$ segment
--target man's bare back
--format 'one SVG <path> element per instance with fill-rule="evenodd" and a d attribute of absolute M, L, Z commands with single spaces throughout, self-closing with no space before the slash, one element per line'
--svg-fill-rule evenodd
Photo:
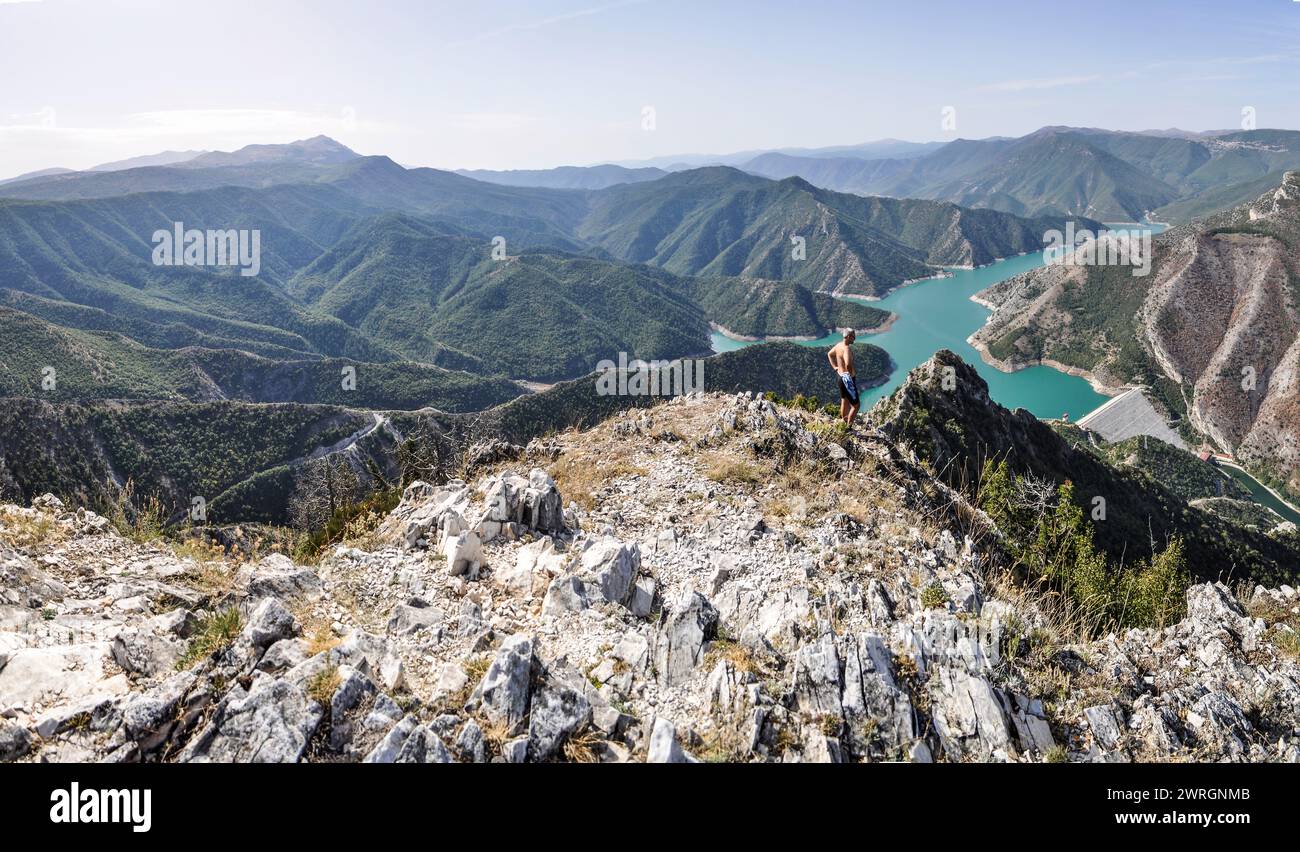
<path fill-rule="evenodd" d="M 844 340 L 832 347 L 828 354 L 831 365 L 838 373 L 847 373 L 851 376 L 855 376 L 854 357 L 850 345 Z"/>

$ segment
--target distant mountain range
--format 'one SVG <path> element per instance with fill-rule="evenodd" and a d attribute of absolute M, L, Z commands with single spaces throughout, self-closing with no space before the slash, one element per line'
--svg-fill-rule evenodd
<path fill-rule="evenodd" d="M 571 166 L 540 170 L 511 170 L 505 171 L 481 170 L 457 170 L 456 174 L 482 181 L 511 186 L 526 186 L 568 189 L 600 189 L 619 184 L 655 180 L 670 173 L 660 168 L 630 168 L 608 164 L 599 166 L 581 167 Z"/>
<path fill-rule="evenodd" d="M 777 182 L 725 167 L 700 169 L 594 190 L 502 186 L 430 168 L 405 169 L 384 156 L 364 157 L 322 136 L 293 144 L 208 153 L 168 164 L 62 174 L 8 184 L 0 192 L 0 307 L 0 325 L 16 328 L 1 356 L 30 370 L 40 346 L 19 349 L 19 339 L 38 340 L 50 329 L 19 321 L 19 313 L 72 333 L 59 339 L 59 351 L 78 353 L 65 376 L 91 397 L 138 396 L 122 386 L 139 364 L 152 361 L 165 375 L 141 379 L 164 397 L 265 399 L 263 395 L 190 376 L 214 359 L 189 355 L 180 363 L 154 353 L 173 350 L 236 351 L 280 363 L 341 359 L 361 364 L 415 364 L 547 383 L 584 374 L 598 361 L 626 350 L 631 357 L 668 358 L 708 354 L 710 323 L 748 335 L 820 336 L 838 325 L 878 326 L 888 318 L 882 311 L 830 302 L 825 293 L 883 294 L 907 280 L 941 273 L 943 265 L 977 264 L 1041 247 L 1043 231 L 1064 224 L 932 201 L 873 199 L 819 189 L 797 178 Z M 187 228 L 258 230 L 262 247 L 258 275 L 246 278 L 231 268 L 154 265 L 151 235 L 178 222 Z M 464 406 L 453 383 L 430 372 L 421 392 L 379 394 L 391 405 Z M 10 387 L 31 387 L 27 374 Z"/>
<path fill-rule="evenodd" d="M 775 180 L 797 176 L 820 188 L 862 195 L 949 201 L 965 207 L 988 208 L 1023 216 L 1081 216 L 1104 221 L 1138 221 L 1149 215 L 1160 221 L 1181 222 L 1218 212 L 1252 199 L 1289 169 L 1300 168 L 1300 131 L 1273 130 L 1192 132 L 1174 129 L 1127 132 L 1094 128 L 1046 127 L 1023 137 L 919 143 L 888 139 L 854 145 L 745 151 L 722 155 L 690 154 L 599 165 L 527 170 L 459 170 L 453 174 L 503 186 L 590 190 L 657 180 L 670 173 L 724 165 Z M 323 136 L 286 145 L 252 145 L 234 152 L 170 152 L 107 164 L 79 172 L 55 168 L 0 181 L 5 196 L 49 200 L 100 197 L 138 191 L 199 189 L 230 185 L 254 187 L 309 180 L 332 181 L 328 168 L 368 159 Z M 118 180 L 103 173 L 159 167 Z"/>
<path fill-rule="evenodd" d="M 984 207 L 1025 215 L 1080 215 L 1107 221 L 1139 221 L 1149 214 L 1157 220 L 1193 218 L 1254 198 L 1261 180 L 1276 181 L 1286 169 L 1300 167 L 1300 132 L 1272 130 L 1243 131 L 1202 136 L 1168 132 L 1132 133 L 1050 126 L 1018 139 L 956 140 L 925 156 L 904 159 L 816 158 L 767 153 L 743 164 L 740 168 L 775 179 L 798 175 L 822 187 L 861 194 L 940 199 L 971 207 Z"/>
<path fill-rule="evenodd" d="M 677 155 L 615 166 L 571 167 L 521 172 L 463 172 L 478 179 L 514 185 L 593 188 L 652 179 L 665 173 L 721 164 L 772 179 L 799 177 L 818 187 L 861 195 L 940 200 L 975 208 L 990 208 L 1023 216 L 1058 215 L 1084 216 L 1105 221 L 1139 221 L 1150 214 L 1157 221 L 1184 222 L 1244 203 L 1278 182 L 1286 169 L 1300 168 L 1300 132 L 1276 130 L 1190 132 L 1176 129 L 1124 132 L 1092 128 L 1046 127 L 1023 137 L 919 143 L 884 140 L 856 145 L 808 149 L 791 148 L 720 155 Z"/>
<path fill-rule="evenodd" d="M 672 155 L 641 160 L 619 161 L 617 165 L 629 167 L 657 167 L 669 171 L 679 171 L 705 166 L 726 165 L 740 167 L 759 156 L 771 153 L 810 158 L 827 157 L 852 157 L 860 159 L 908 158 L 921 156 L 940 149 L 946 142 L 915 142 L 893 139 L 884 139 L 857 144 L 809 148 L 791 147 L 776 149 L 759 149 L 723 154 L 688 154 Z"/>
<path fill-rule="evenodd" d="M 165 151 L 157 154 L 140 156 L 98 165 L 83 171 L 94 172 L 106 172 L 151 166 L 160 166 L 171 165 L 191 160 L 208 152 L 202 151 Z M 78 173 L 78 170 L 59 167 L 55 167 L 27 173 L 6 179 L 0 179 L 0 185 L 59 175 Z"/>
<path fill-rule="evenodd" d="M 786 157 L 801 160 L 824 158 L 857 161 L 868 159 L 905 159 L 922 156 L 943 147 L 943 142 L 918 143 L 889 139 L 853 145 L 812 148 L 785 148 L 772 151 L 747 151 L 721 155 L 689 154 L 590 166 L 565 166 L 548 169 L 497 171 L 484 169 L 472 170 L 457 170 L 457 174 L 502 185 L 566 188 L 598 189 L 617 184 L 653 180 L 674 172 L 714 166 L 730 166 L 761 174 L 760 170 L 749 167 L 752 163 L 765 157 Z M 806 175 L 813 183 L 830 188 L 839 188 L 822 184 Z M 780 177 L 788 177 L 798 173 L 792 172 Z"/>

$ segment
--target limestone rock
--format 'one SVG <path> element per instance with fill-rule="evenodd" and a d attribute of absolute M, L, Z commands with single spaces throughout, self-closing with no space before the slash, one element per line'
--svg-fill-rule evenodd
<path fill-rule="evenodd" d="M 581 569 L 583 576 L 589 578 L 605 600 L 616 604 L 627 604 L 631 598 L 634 583 L 640 570 L 641 558 L 637 543 L 626 544 L 613 537 L 605 537 L 591 544 L 583 553 L 581 559 Z"/>
<path fill-rule="evenodd" d="M 793 691 L 796 708 L 805 714 L 817 718 L 839 719 L 842 713 L 839 659 L 832 634 L 825 634 L 816 641 L 799 648 L 794 657 Z"/>
<path fill-rule="evenodd" d="M 322 719 L 323 711 L 320 705 L 309 699 L 303 690 L 287 681 L 267 676 L 254 684 L 246 695 L 227 698 L 216 710 L 213 717 L 178 758 L 182 762 L 296 762 L 301 759 L 308 741 Z"/>
<path fill-rule="evenodd" d="M 444 620 L 442 611 L 417 598 L 394 607 L 387 625 L 388 633 L 403 636 L 413 635 L 437 626 Z"/>
<path fill-rule="evenodd" d="M 970 675 L 957 669 L 941 667 L 933 672 L 932 709 L 934 727 L 946 754 L 951 760 L 960 760 L 969 755 L 979 760 L 1006 759 L 1011 748 L 1010 732 L 1002 704 L 991 685 L 984 678 Z"/>
<path fill-rule="evenodd" d="M 259 603 L 249 618 L 245 634 L 254 648 L 264 649 L 276 642 L 296 635 L 298 628 L 295 618 L 277 598 L 266 598 Z"/>
<path fill-rule="evenodd" d="M 591 602 L 588 596 L 586 584 L 576 575 L 565 575 L 553 579 L 545 594 L 542 610 L 544 615 L 557 615 L 570 612 L 579 612 L 590 607 Z"/>
<path fill-rule="evenodd" d="M 682 748 L 677 738 L 676 728 L 673 723 L 662 717 L 657 717 L 654 722 L 646 759 L 646 763 L 700 763 L 698 759 Z"/>
<path fill-rule="evenodd" d="M 121 695 L 129 691 L 130 686 L 125 675 L 107 673 L 106 664 L 111 664 L 111 646 L 107 641 L 35 648 L 21 648 L 12 652 L 0 673 L 0 711 L 21 706 L 31 710 L 52 705 L 80 701 L 91 697 Z"/>
<path fill-rule="evenodd" d="M 527 714 L 530 696 L 530 682 L 533 659 L 534 639 L 527 634 L 517 634 L 505 640 L 471 697 L 471 704 L 480 707 L 484 715 L 491 721 L 502 726 L 509 732 L 517 731 Z"/>
<path fill-rule="evenodd" d="M 0 762 L 11 762 L 26 756 L 31 747 L 31 736 L 25 728 L 13 723 L 0 720 Z"/>
<path fill-rule="evenodd" d="M 297 566 L 287 557 L 279 554 L 273 554 L 264 558 L 254 570 L 248 582 L 248 596 L 252 599 L 268 597 L 278 598 L 282 601 L 300 597 L 314 598 L 320 595 L 322 590 L 320 577 L 312 570 Z"/>
<path fill-rule="evenodd" d="M 134 628 L 129 628 L 119 633 L 112 642 L 112 657 L 127 672 L 150 677 L 173 671 L 183 651 L 180 643 Z"/>
<path fill-rule="evenodd" d="M 665 687 L 672 686 L 692 676 L 696 668 L 702 662 L 704 643 L 715 635 L 718 622 L 718 613 L 706 598 L 695 592 L 686 589 L 679 597 L 665 620 L 657 638 L 656 653 L 656 665 L 660 682 Z"/>
<path fill-rule="evenodd" d="M 579 731 L 588 724 L 591 718 L 591 705 L 580 692 L 566 685 L 545 683 L 532 696 L 528 734 L 528 744 L 529 758 L 536 762 L 548 761 L 557 754 L 567 738 Z"/>
<path fill-rule="evenodd" d="M 482 556 L 479 534 L 473 531 L 465 531 L 447 537 L 443 550 L 443 556 L 452 575 L 468 574 L 472 577 L 477 576 Z"/>

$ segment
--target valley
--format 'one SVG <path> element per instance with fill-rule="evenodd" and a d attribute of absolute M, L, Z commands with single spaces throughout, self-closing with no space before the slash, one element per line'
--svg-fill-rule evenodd
<path fill-rule="evenodd" d="M 1293 738 L 1300 688 L 1295 652 L 1300 399 L 1298 173 L 1285 171 L 1247 204 L 1169 228 L 1152 220 L 1200 215 L 1292 166 L 1289 133 L 1145 134 L 1049 127 L 1023 137 L 770 150 L 616 165 L 504 170 L 407 167 L 318 136 L 292 143 L 158 154 L 78 171 L 45 169 L 0 187 L 0 761 L 618 762 L 1300 760 Z M 1043 249 L 1053 231 L 1096 231 L 1121 218 L 1154 237 L 1149 267 L 1045 264 Z M 634 360 L 677 361 L 703 380 L 689 395 L 659 396 L 609 372 Z M 862 417 L 846 425 L 826 351 L 852 326 Z M 157 262 L 155 232 L 184 244 L 182 222 L 208 240 Z M 240 263 L 214 263 L 210 244 L 229 234 Z"/>
<path fill-rule="evenodd" d="M 909 284 L 881 299 L 863 303 L 897 316 L 887 330 L 859 337 L 887 351 L 898 367 L 888 382 L 863 394 L 865 407 L 893 391 L 911 368 L 927 360 L 938 349 L 950 349 L 974 365 L 988 385 L 994 398 L 1009 408 L 1024 408 L 1041 418 L 1079 417 L 1104 403 L 1107 397 L 1093 389 L 1086 380 L 1043 365 L 1027 366 L 1009 373 L 987 365 L 966 339 L 979 330 L 991 312 L 969 298 L 999 282 L 1043 265 L 1042 252 L 1004 259 L 975 269 L 949 269 L 944 276 Z M 715 331 L 710 340 L 715 351 L 731 351 L 749 344 Z M 835 344 L 842 335 L 835 333 L 799 343 L 820 348 Z"/>
<path fill-rule="evenodd" d="M 792 340 L 815 351 L 839 341 L 838 327 L 855 326 L 887 358 L 864 383 L 866 406 L 890 394 L 909 370 L 941 348 L 957 352 L 979 371 L 997 401 L 1044 418 L 1081 417 L 1106 401 L 1097 388 L 1109 375 L 1056 350 L 1006 359 L 1002 293 L 1042 266 L 1041 236 L 1055 228 L 1101 228 L 1093 219 L 1028 218 L 941 202 L 870 198 L 827 191 L 796 177 L 764 178 L 724 165 L 672 171 L 612 167 L 600 172 L 482 174 L 490 182 L 432 169 L 404 169 L 386 157 L 362 156 L 326 137 L 281 146 L 258 146 L 147 165 L 38 176 L 0 186 L 0 282 L 4 394 L 56 402 L 106 400 L 273 403 L 435 413 L 441 418 L 484 411 L 590 372 L 598 361 L 616 356 L 671 359 L 737 350 L 757 340 Z M 169 220 L 256 225 L 267 247 L 257 269 L 159 268 L 148 261 L 154 224 Z M 755 375 L 731 387 L 834 399 L 833 388 L 814 395 L 782 373 L 791 363 L 758 360 Z M 291 485 L 292 456 L 275 456 L 277 463 L 230 478 L 218 489 Z M 918 169 L 952 145 L 901 159 Z M 1079 142 L 1068 128 L 1035 140 Z M 25 476 L 18 488 L 34 495 L 40 477 Z M 838 164 L 829 153 L 816 159 L 823 171 Z M 134 474 L 111 465 L 118 486 Z"/>

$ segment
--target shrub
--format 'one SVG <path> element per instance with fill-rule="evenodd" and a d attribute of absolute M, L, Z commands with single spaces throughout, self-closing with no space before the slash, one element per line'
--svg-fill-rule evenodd
<path fill-rule="evenodd" d="M 299 562 L 314 562 L 329 547 L 347 538 L 356 538 L 377 528 L 385 516 L 397 506 L 401 498 L 401 492 L 396 489 L 388 489 L 373 493 L 336 509 L 322 527 L 311 532 L 295 544 L 293 558 Z"/>
<path fill-rule="evenodd" d="M 922 592 L 920 599 L 923 607 L 929 609 L 946 607 L 949 600 L 948 595 L 940 584 L 936 582 L 927 586 Z"/>
<path fill-rule="evenodd" d="M 139 498 L 136 493 L 134 481 L 128 478 L 126 483 L 117 491 L 110 512 L 110 520 L 121 535 L 138 543 L 145 543 L 162 537 L 165 529 L 168 513 L 157 496 L 152 495 L 147 498 Z"/>
<path fill-rule="evenodd" d="M 1050 483 L 1012 474 L 1004 460 L 996 464 L 986 461 L 980 480 L 979 504 L 1003 534 L 1003 544 L 1018 569 L 1030 579 L 1044 581 L 1065 594 L 1084 623 L 1096 631 L 1116 627 L 1163 627 L 1181 618 L 1185 610 L 1185 594 L 1190 582 L 1183 541 L 1176 536 L 1147 564 L 1128 566 L 1111 564 L 1095 543 L 1093 526 L 1076 500 L 1072 483 L 1066 482 L 1053 488 Z"/>

